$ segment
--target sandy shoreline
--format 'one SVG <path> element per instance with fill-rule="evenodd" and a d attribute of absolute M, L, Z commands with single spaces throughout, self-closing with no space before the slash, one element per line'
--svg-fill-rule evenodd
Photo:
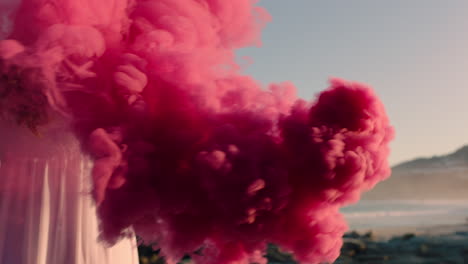
<path fill-rule="evenodd" d="M 380 228 L 371 230 L 362 229 L 348 232 L 343 238 L 344 242 L 339 259 L 333 264 L 359 264 L 363 263 L 370 264 L 463 264 L 468 263 L 468 224 L 460 224 L 458 225 L 446 225 L 415 227 L 408 226 L 402 227 Z M 267 256 L 269 264 L 296 264 L 291 255 L 282 252 L 276 247 L 270 247 Z"/>
<path fill-rule="evenodd" d="M 468 223 L 464 224 L 450 225 L 422 226 L 411 226 L 391 227 L 387 227 L 368 229 L 364 228 L 351 230 L 347 233 L 349 233 L 354 231 L 360 234 L 364 234 L 369 232 L 373 232 L 374 239 L 379 240 L 387 240 L 393 238 L 391 237 L 400 236 L 410 233 L 420 236 L 437 236 L 450 234 L 458 232 L 468 232 Z"/>
<path fill-rule="evenodd" d="M 345 236 L 341 256 L 335 263 L 338 264 L 355 264 L 359 263 L 378 264 L 386 263 L 391 264 L 459 264 L 468 263 L 468 224 L 462 224 L 458 225 L 446 225 L 419 227 L 398 227 L 373 229 L 372 231 L 366 230 L 357 230 L 353 232 L 348 232 Z"/>

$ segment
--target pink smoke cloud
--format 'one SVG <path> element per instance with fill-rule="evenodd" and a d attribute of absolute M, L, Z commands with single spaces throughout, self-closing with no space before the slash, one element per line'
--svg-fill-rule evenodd
<path fill-rule="evenodd" d="M 156 242 L 169 261 L 175 261 L 185 253 L 202 252 L 191 255 L 197 263 L 214 264 L 266 262 L 262 255 L 269 241 L 293 253 L 301 263 L 318 263 L 336 260 L 347 225 L 338 210 L 341 206 L 356 202 L 361 194 L 390 175 L 387 159 L 393 132 L 383 106 L 370 88 L 362 84 L 336 79 L 312 102 L 297 99 L 292 83 L 272 84 L 266 89 L 250 77 L 241 75 L 235 60 L 235 49 L 249 45 L 260 45 L 260 31 L 270 19 L 268 13 L 250 0 L 229 1 L 215 0 L 110 0 L 100 1 L 54 0 L 23 0 L 14 15 L 14 24 L 8 39 L 0 42 L 0 50 L 2 81 L 0 85 L 0 110 L 4 115 L 28 126 L 37 133 L 57 112 L 69 118 L 84 148 L 96 160 L 92 175 L 95 183 L 93 193 L 97 202 L 101 221 L 101 238 L 111 245 L 126 234 L 130 226 L 147 242 Z"/>

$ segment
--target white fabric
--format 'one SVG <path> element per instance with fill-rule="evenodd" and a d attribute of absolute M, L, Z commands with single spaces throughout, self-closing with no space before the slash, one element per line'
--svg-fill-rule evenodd
<path fill-rule="evenodd" d="M 97 240 L 98 232 L 98 222 L 93 202 L 90 193 L 91 187 L 90 170 L 92 162 L 80 152 L 78 142 L 69 133 L 57 128 L 50 128 L 39 138 L 26 129 L 0 121 L 0 264 L 138 264 L 138 254 L 135 238 L 123 240 L 113 247 L 108 248 Z"/>

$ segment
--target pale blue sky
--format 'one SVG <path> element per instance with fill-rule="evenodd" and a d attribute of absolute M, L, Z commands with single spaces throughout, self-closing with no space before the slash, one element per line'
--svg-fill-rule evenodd
<path fill-rule="evenodd" d="M 396 138 L 392 144 L 391 164 L 420 156 L 430 156 L 448 153 L 468 142 L 468 15 L 468 0 L 442 0 L 354 0 L 350 1 L 328 0 L 263 0 L 259 3 L 272 14 L 273 20 L 263 32 L 263 47 L 240 50 L 239 55 L 252 57 L 255 62 L 244 71 L 265 84 L 287 80 L 294 82 L 301 97 L 309 99 L 326 87 L 328 78 L 334 76 L 366 83 L 374 87 L 384 104 L 397 133 Z"/>

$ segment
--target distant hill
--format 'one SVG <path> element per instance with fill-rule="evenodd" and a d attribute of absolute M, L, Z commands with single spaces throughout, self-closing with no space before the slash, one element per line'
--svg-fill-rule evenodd
<path fill-rule="evenodd" d="M 468 144 L 452 153 L 441 156 L 434 156 L 430 158 L 419 158 L 398 164 L 392 168 L 392 176 L 387 180 L 378 184 L 374 189 L 363 195 L 363 199 L 371 200 L 378 199 L 468 199 Z"/>

